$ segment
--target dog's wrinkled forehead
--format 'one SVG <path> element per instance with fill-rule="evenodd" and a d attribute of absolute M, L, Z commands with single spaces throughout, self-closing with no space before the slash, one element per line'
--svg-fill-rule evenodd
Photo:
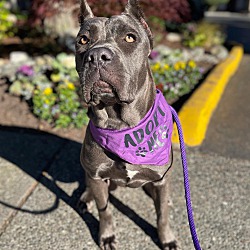
<path fill-rule="evenodd" d="M 84 39 L 88 41 L 89 46 L 85 46 L 85 50 L 90 48 L 98 42 L 104 39 L 107 43 L 112 44 L 112 37 L 114 42 L 118 43 L 119 48 L 120 37 L 124 42 L 124 36 L 128 35 L 128 42 L 134 41 L 137 46 L 143 45 L 146 51 L 149 44 L 149 50 L 151 50 L 153 46 L 153 41 L 152 34 L 147 24 L 143 13 L 139 5 L 139 0 L 129 0 L 125 8 L 124 12 L 119 15 L 113 16 L 109 18 L 97 17 L 96 18 L 86 0 L 80 0 L 80 10 L 79 21 L 81 25 L 80 31 L 77 38 L 84 36 Z M 86 41 L 83 42 L 86 44 Z"/>
<path fill-rule="evenodd" d="M 88 19 L 81 24 L 81 30 L 91 31 L 96 32 L 98 28 L 99 29 L 104 29 L 105 26 L 107 21 L 108 21 L 108 18 L 104 17 L 97 17 L 89 19 Z"/>
<path fill-rule="evenodd" d="M 108 19 L 109 18 L 100 17 L 97 17 L 86 20 L 81 26 L 80 29 L 79 36 L 86 35 L 89 37 L 91 37 L 92 41 L 95 42 L 98 40 L 102 39 L 102 40 L 106 38 L 106 32 L 102 32 L 105 30 L 106 22 Z"/>
<path fill-rule="evenodd" d="M 148 48 L 150 51 L 150 42 L 146 32 L 142 25 L 136 20 L 125 14 L 117 15 L 109 18 L 101 17 L 95 17 L 88 19 L 82 23 L 80 29 L 79 36 L 86 35 L 90 37 L 92 45 L 97 45 L 103 43 L 107 43 L 111 44 L 114 42 L 119 43 L 119 41 L 123 41 L 126 35 L 133 35 L 136 40 L 136 44 L 139 44 L 143 42 L 144 47 L 148 42 Z"/>

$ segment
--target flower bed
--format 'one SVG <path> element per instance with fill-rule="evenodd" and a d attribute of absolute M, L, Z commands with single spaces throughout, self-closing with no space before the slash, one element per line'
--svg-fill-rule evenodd
<path fill-rule="evenodd" d="M 77 73 L 75 69 L 75 60 L 73 54 L 60 53 L 55 58 L 47 55 L 37 57 L 29 61 L 29 63 L 19 65 L 11 76 L 8 77 L 9 84 L 9 93 L 13 95 L 18 96 L 27 101 L 33 114 L 39 119 L 48 122 L 53 127 L 62 128 L 73 127 L 80 128 L 88 123 L 87 113 L 86 109 L 81 101 L 81 92 Z M 194 60 L 183 60 L 183 54 L 179 51 L 173 51 L 167 55 L 158 50 L 151 52 L 150 61 L 154 79 L 158 88 L 163 92 L 168 102 L 172 103 L 183 95 L 191 91 L 203 76 L 202 70 Z"/>
<path fill-rule="evenodd" d="M 52 126 L 65 128 L 70 126 L 73 127 L 80 128 L 85 124 L 87 124 L 88 120 L 85 108 L 82 107 L 79 92 L 78 76 L 75 70 L 74 56 L 61 53 L 55 58 L 48 56 L 39 57 L 30 65 L 23 65 L 18 68 L 14 76 L 9 79 L 11 82 L 9 89 L 10 94 L 22 97 L 24 99 L 31 105 L 31 110 L 38 118 L 46 121 L 52 125 Z"/>
<path fill-rule="evenodd" d="M 169 64 L 165 62 L 157 62 L 152 64 L 151 68 L 153 73 L 157 88 L 161 90 L 170 104 L 176 100 L 180 97 L 188 93 L 192 90 L 202 77 L 202 71 L 196 64 L 193 60 L 187 62 L 179 61 L 173 64 Z"/>

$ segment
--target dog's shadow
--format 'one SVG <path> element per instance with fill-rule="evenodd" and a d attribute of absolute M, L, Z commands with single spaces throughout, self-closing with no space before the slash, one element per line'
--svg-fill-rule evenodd
<path fill-rule="evenodd" d="M 56 195 L 56 200 L 52 206 L 43 210 L 35 211 L 20 208 L 7 203 L 0 198 L 0 205 L 1 205 L 24 212 L 34 214 L 43 214 L 51 212 L 58 208 L 60 199 L 75 210 L 82 218 L 86 224 L 94 241 L 98 244 L 98 232 L 99 222 L 92 214 L 87 212 L 83 213 L 79 210 L 78 201 L 85 188 L 85 176 L 79 160 L 81 144 L 77 142 L 68 139 L 62 138 L 52 134 L 31 129 L 16 127 L 0 126 L 0 156 L 8 161 L 13 163 L 30 176 L 38 181 Z M 143 230 L 159 248 L 160 246 L 156 228 L 142 218 L 134 211 L 111 194 L 110 199 L 111 203 L 123 214 L 129 218 Z M 58 185 L 58 181 L 62 183 L 78 183 L 77 187 L 71 195 L 70 195 Z"/>

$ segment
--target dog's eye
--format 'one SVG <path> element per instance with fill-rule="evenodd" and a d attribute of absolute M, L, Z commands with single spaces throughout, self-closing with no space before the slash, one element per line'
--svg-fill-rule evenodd
<path fill-rule="evenodd" d="M 125 39 L 126 42 L 131 43 L 135 42 L 136 41 L 136 37 L 132 34 L 128 34 Z"/>
<path fill-rule="evenodd" d="M 80 40 L 80 44 L 84 45 L 88 44 L 89 40 L 89 38 L 87 36 L 83 35 Z"/>

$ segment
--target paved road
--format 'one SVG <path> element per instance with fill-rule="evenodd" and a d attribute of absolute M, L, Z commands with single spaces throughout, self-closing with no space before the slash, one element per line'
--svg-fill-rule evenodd
<path fill-rule="evenodd" d="M 203 152 L 210 151 L 228 157 L 250 160 L 250 88 L 250 55 L 245 55 L 240 65 L 238 70 L 229 83 L 215 112 L 210 123 L 206 137 L 201 149 Z"/>

